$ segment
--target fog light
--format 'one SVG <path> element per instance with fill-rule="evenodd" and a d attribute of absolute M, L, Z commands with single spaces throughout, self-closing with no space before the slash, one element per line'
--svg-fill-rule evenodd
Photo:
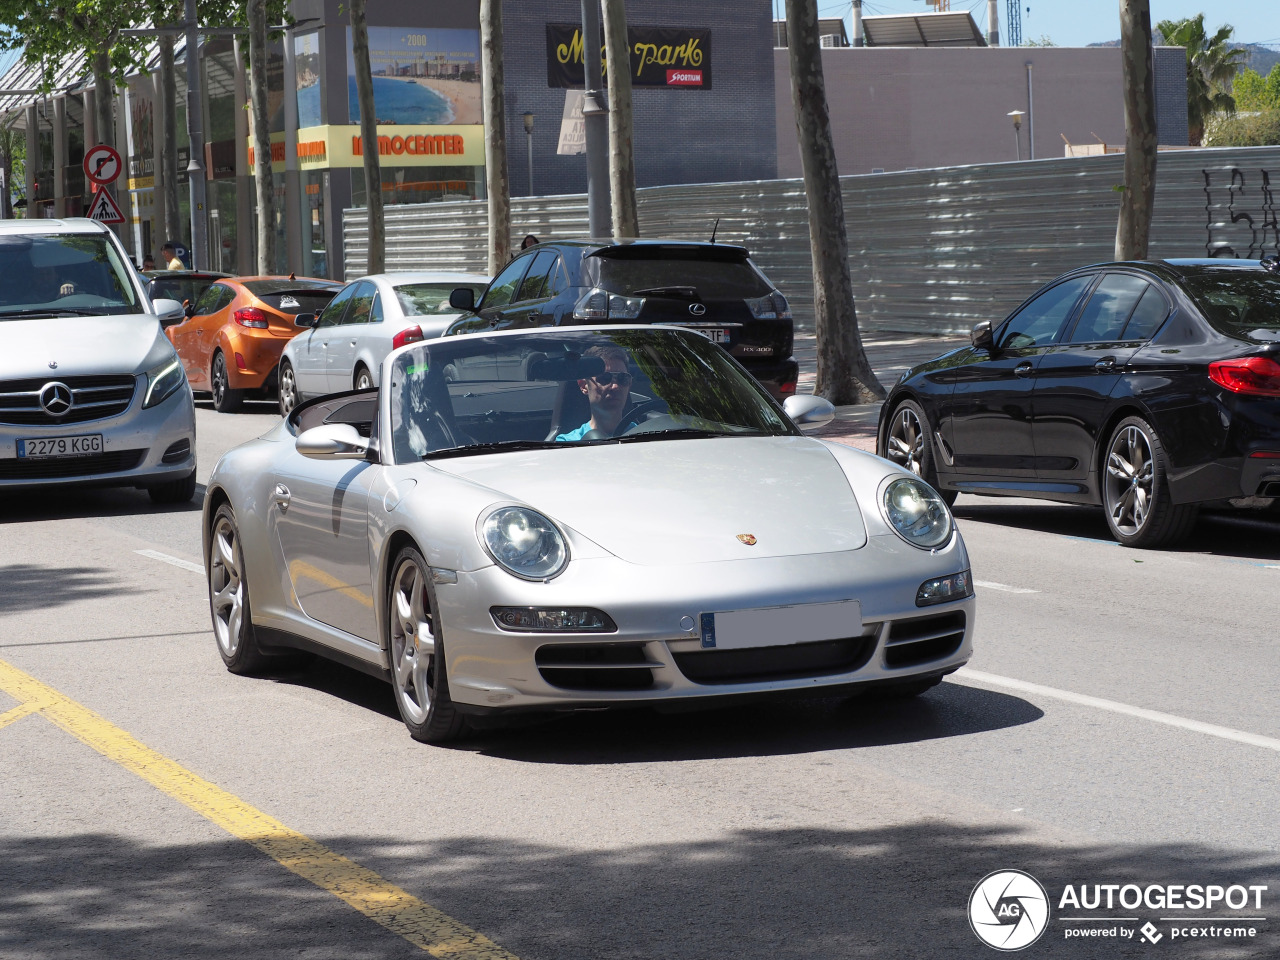
<path fill-rule="evenodd" d="M 970 570 L 939 578 L 932 579 L 921 584 L 917 592 L 916 606 L 927 606 L 966 598 L 973 595 L 973 585 Z"/>
<path fill-rule="evenodd" d="M 610 617 L 601 611 L 591 608 L 564 608 L 502 607 L 496 606 L 491 608 L 491 614 L 498 627 L 505 630 L 525 632 L 553 632 L 606 633 L 615 632 L 617 627 Z"/>

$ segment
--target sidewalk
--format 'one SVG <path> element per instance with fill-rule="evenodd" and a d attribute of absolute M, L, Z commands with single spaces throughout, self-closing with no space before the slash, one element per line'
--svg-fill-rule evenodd
<path fill-rule="evenodd" d="M 967 344 L 967 338 L 885 333 L 863 335 L 863 345 L 873 369 L 886 391 L 894 385 L 904 371 L 922 362 Z M 837 407 L 837 418 L 814 436 L 874 452 L 876 431 L 881 403 Z M 793 353 L 801 366 L 796 394 L 803 395 L 812 393 L 816 377 L 816 340 L 814 336 L 797 334 Z"/>

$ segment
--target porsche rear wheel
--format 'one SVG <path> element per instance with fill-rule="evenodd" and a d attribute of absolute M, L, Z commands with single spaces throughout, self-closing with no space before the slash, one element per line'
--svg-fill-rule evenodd
<path fill-rule="evenodd" d="M 439 619 L 428 566 L 419 552 L 414 547 L 405 547 L 397 555 L 387 596 L 388 653 L 397 707 L 404 722 L 414 740 L 430 743 L 443 743 L 459 738 L 466 729 L 465 719 L 456 709 L 450 699 Z"/>
<path fill-rule="evenodd" d="M 281 417 L 287 417 L 299 401 L 295 374 L 291 365 L 288 360 L 281 360 L 278 377 L 278 400 Z"/>
<path fill-rule="evenodd" d="M 895 409 L 887 427 L 885 457 L 900 465 L 933 486 L 948 506 L 954 505 L 957 495 L 955 491 L 943 490 L 938 487 L 934 447 L 929 433 L 927 416 L 918 404 L 910 400 L 904 400 Z"/>
<path fill-rule="evenodd" d="M 258 646 L 252 622 L 247 581 L 245 576 L 243 554 L 234 512 L 229 504 L 223 504 L 217 511 L 212 522 L 207 563 L 210 605 L 216 642 L 220 656 L 229 671 L 238 674 L 262 673 L 269 659 Z"/>
<path fill-rule="evenodd" d="M 225 358 L 222 352 L 218 351 L 214 355 L 212 363 L 210 383 L 214 407 L 217 412 L 233 412 L 239 409 L 243 402 L 244 396 L 244 391 L 230 387 Z"/>

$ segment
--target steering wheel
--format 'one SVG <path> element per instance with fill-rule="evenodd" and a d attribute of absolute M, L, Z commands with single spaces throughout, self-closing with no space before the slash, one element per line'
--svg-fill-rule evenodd
<path fill-rule="evenodd" d="M 639 403 L 624 414 L 620 423 L 635 421 L 640 417 L 651 418 L 658 413 L 658 408 L 665 405 L 665 401 L 660 398 L 652 398 Z"/>

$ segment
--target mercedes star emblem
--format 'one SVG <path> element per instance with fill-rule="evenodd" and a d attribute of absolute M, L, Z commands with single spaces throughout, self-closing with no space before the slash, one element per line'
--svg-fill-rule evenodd
<path fill-rule="evenodd" d="M 690 313 L 695 316 L 701 316 L 705 314 L 706 310 L 706 306 L 702 303 L 694 302 L 695 303 L 690 303 L 688 308 Z"/>
<path fill-rule="evenodd" d="M 73 400 L 71 389 L 66 385 L 60 382 L 50 382 L 43 387 L 39 394 L 39 401 L 43 409 L 52 417 L 60 417 L 66 414 L 72 406 Z"/>

